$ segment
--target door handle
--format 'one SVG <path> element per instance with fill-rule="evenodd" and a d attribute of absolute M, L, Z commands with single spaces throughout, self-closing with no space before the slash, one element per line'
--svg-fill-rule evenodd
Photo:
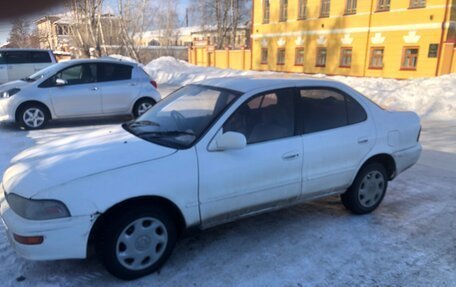
<path fill-rule="evenodd" d="M 369 141 L 367 137 L 361 137 L 363 138 L 358 138 L 358 143 L 361 144 L 368 143 L 368 141 Z"/>
<path fill-rule="evenodd" d="M 136 86 L 138 84 L 135 83 L 131 83 L 130 86 Z"/>
<path fill-rule="evenodd" d="M 99 90 L 98 89 L 98 87 L 94 87 L 90 90 L 95 91 Z"/>
<path fill-rule="evenodd" d="M 288 152 L 290 153 L 286 153 L 282 155 L 282 158 L 285 160 L 290 160 L 294 159 L 299 158 L 300 154 L 297 152 Z"/>

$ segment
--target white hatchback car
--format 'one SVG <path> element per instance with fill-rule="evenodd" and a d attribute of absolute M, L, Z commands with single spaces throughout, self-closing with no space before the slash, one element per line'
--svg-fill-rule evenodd
<path fill-rule="evenodd" d="M 132 279 L 152 272 L 161 266 L 169 256 L 181 231 L 194 226 L 202 229 L 243 217 L 330 195 L 341 194 L 342 203 L 354 213 L 363 214 L 375 210 L 384 197 L 388 182 L 417 162 L 421 152 L 419 116 L 412 112 L 394 112 L 384 110 L 353 89 L 339 82 L 321 79 L 263 78 L 246 77 L 213 79 L 183 87 L 161 101 L 137 120 L 115 127 L 70 137 L 29 149 L 16 156 L 4 175 L 2 187 L 6 198 L 1 205 L 1 215 L 12 245 L 19 255 L 29 259 L 42 260 L 86 257 L 89 245 L 93 244 L 107 269 L 118 278 Z"/>
<path fill-rule="evenodd" d="M 136 118 L 141 115 L 161 99 L 156 83 L 149 76 L 138 64 L 130 62 L 122 62 L 118 60 L 98 59 L 96 60 L 74 60 L 55 64 L 21 80 L 10 82 L 0 86 L 0 121 L 15 121 L 22 127 L 26 129 L 38 129 L 44 127 L 50 119 L 59 119 L 106 116 L 133 114 Z"/>

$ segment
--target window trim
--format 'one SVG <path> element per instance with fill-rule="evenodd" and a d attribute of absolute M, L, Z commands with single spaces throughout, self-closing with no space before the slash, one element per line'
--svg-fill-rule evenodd
<path fill-rule="evenodd" d="M 330 13 L 331 1 L 329 0 L 320 0 L 320 9 L 319 18 L 328 18 L 330 17 Z M 323 3 L 324 1 L 328 2 L 328 11 L 324 11 L 323 8 L 324 7 Z M 323 13 L 324 12 L 326 13 Z"/>
<path fill-rule="evenodd" d="M 305 59 L 304 52 L 305 51 L 304 47 L 300 46 L 295 48 L 295 60 L 294 65 L 297 66 L 304 66 Z M 297 60 L 298 50 L 302 50 L 303 52 L 303 60 L 301 64 L 296 62 L 298 61 Z"/>
<path fill-rule="evenodd" d="M 370 47 L 369 62 L 369 64 L 368 69 L 375 70 L 383 70 L 384 66 L 385 66 L 383 61 L 385 53 L 385 47 L 383 46 L 372 46 L 374 47 Z M 383 53 L 382 54 L 382 67 L 374 66 L 371 65 L 372 61 L 373 51 L 374 50 L 376 49 L 382 49 Z"/>
<path fill-rule="evenodd" d="M 284 66 L 286 63 L 286 48 L 277 48 L 276 61 L 276 65 L 280 66 Z M 284 56 L 283 63 L 280 63 L 279 60 L 279 51 L 283 51 L 284 52 Z"/>
<path fill-rule="evenodd" d="M 267 48 L 262 47 L 261 49 L 260 58 L 260 64 L 263 65 L 268 64 L 269 53 L 269 49 Z M 266 61 L 263 61 L 263 51 L 266 51 Z"/>
<path fill-rule="evenodd" d="M 316 133 L 325 132 L 347 127 L 363 123 L 369 120 L 369 116 L 368 109 L 363 102 L 350 95 L 346 92 L 336 87 L 324 86 L 316 86 L 312 87 L 306 86 L 297 86 L 295 94 L 296 94 L 295 118 L 296 119 L 295 126 L 295 134 L 299 136 L 315 134 Z M 305 133 L 305 127 L 302 131 L 298 130 L 298 122 L 296 116 L 299 112 L 298 110 L 298 105 L 297 101 L 299 101 L 301 96 L 300 90 L 328 90 L 333 91 L 339 93 L 344 96 L 344 103 L 346 112 L 346 116 L 347 124 L 342 126 L 337 127 L 328 129 Z M 362 121 L 350 124 L 349 119 L 347 101 L 347 97 L 351 98 L 354 101 L 360 105 L 363 110 L 365 114 L 365 119 Z"/>
<path fill-rule="evenodd" d="M 265 24 L 269 24 L 270 22 L 270 1 L 272 0 L 262 0 L 263 6 L 262 23 Z M 268 3 L 268 5 L 265 4 Z M 267 18 L 266 16 L 267 14 Z"/>
<path fill-rule="evenodd" d="M 357 12 L 357 0 L 350 0 L 346 0 L 345 5 L 344 14 L 343 14 L 344 16 L 355 15 Z M 352 3 L 356 2 L 356 6 L 355 4 L 354 7 L 355 8 L 349 9 L 348 3 L 349 5 L 349 1 L 353 2 Z M 353 6 L 353 4 L 351 5 Z"/>
<path fill-rule="evenodd" d="M 325 47 L 317 47 L 316 60 L 315 67 L 325 68 L 326 67 L 327 59 L 327 48 Z M 325 57 L 325 61 L 324 65 L 318 63 L 319 61 L 320 51 L 324 50 L 322 49 L 326 50 Z"/>
<path fill-rule="evenodd" d="M 307 0 L 298 0 L 298 10 L 297 8 L 298 13 L 297 20 L 305 20 L 307 17 Z M 301 14 L 301 7 L 304 3 L 304 12 L 302 16 Z"/>
<path fill-rule="evenodd" d="M 420 6 L 415 6 L 411 4 L 415 1 L 413 0 L 409 0 L 409 5 L 408 9 L 421 9 L 426 8 L 426 3 L 427 5 L 426 1 L 424 1 L 424 5 Z"/>
<path fill-rule="evenodd" d="M 404 46 L 402 50 L 402 54 L 400 66 L 400 70 L 403 71 L 415 71 L 417 70 L 419 54 L 419 46 Z M 414 67 L 407 67 L 403 66 L 406 54 L 406 50 L 408 50 L 409 49 L 417 49 L 418 51 L 417 55 L 416 56 L 416 66 Z"/>
<path fill-rule="evenodd" d="M 348 47 L 348 46 L 346 47 L 342 47 L 341 46 L 340 51 L 339 68 L 351 68 L 352 64 L 353 56 L 353 47 Z M 342 63 L 343 55 L 343 51 L 346 51 L 344 50 L 349 50 L 351 51 L 350 60 L 350 65 L 343 65 Z"/>
<path fill-rule="evenodd" d="M 288 18 L 288 0 L 278 0 L 280 1 L 279 6 L 279 22 L 287 22 Z M 285 3 L 286 1 L 286 5 Z"/>
<path fill-rule="evenodd" d="M 391 2 L 390 0 L 377 0 L 376 8 L 375 12 L 386 12 L 390 11 L 391 7 Z M 385 1 L 389 1 L 389 4 L 387 8 L 386 5 L 380 6 L 380 1 L 384 1 L 385 4 L 387 2 Z"/>

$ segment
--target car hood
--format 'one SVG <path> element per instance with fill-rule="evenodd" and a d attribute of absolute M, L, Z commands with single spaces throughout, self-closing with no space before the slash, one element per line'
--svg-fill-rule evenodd
<path fill-rule="evenodd" d="M 125 131 L 122 126 L 112 128 L 106 128 L 85 134 L 80 134 L 71 136 L 25 150 L 12 159 L 11 165 L 6 171 L 3 178 L 3 185 L 7 193 L 12 192 L 29 199 L 40 192 L 53 187 L 67 184 L 75 180 L 116 169 L 168 156 L 176 152 L 176 150 L 151 143 L 143 140 Z"/>
<path fill-rule="evenodd" d="M 16 80 L 18 81 L 14 81 L 8 82 L 4 84 L 0 85 L 0 92 L 4 92 L 13 88 L 22 88 L 30 85 L 33 82 L 28 82 L 20 80 Z"/>

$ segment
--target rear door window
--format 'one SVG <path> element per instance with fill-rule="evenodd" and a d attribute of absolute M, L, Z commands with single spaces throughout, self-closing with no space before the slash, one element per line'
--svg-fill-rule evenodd
<path fill-rule="evenodd" d="M 50 56 L 48 52 L 42 51 L 44 52 L 32 52 L 32 62 L 35 63 L 51 63 L 52 61 Z"/>
<path fill-rule="evenodd" d="M 360 104 L 355 100 L 349 96 L 337 90 L 324 88 L 307 89 L 299 89 L 300 98 L 298 108 L 297 124 L 299 133 L 303 134 L 327 130 L 361 122 L 367 119 L 367 114 Z"/>
<path fill-rule="evenodd" d="M 10 51 L 6 52 L 6 60 L 7 64 L 24 64 L 31 63 L 31 52 L 25 51 Z"/>
<path fill-rule="evenodd" d="M 107 64 L 101 64 L 99 65 L 100 69 L 99 73 L 100 73 L 99 81 L 102 82 L 117 81 L 126 80 L 130 80 L 132 75 L 132 67 L 128 65 L 105 63 Z"/>

